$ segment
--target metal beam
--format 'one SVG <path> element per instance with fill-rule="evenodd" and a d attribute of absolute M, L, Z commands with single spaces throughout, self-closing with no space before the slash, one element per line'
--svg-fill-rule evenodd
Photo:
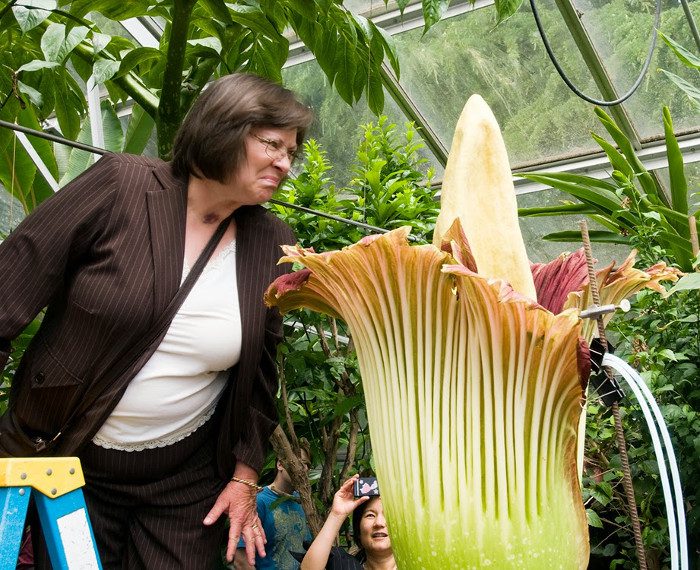
<path fill-rule="evenodd" d="M 420 134 L 427 146 L 432 152 L 440 164 L 445 167 L 449 150 L 442 142 L 437 134 L 432 128 L 429 123 L 395 77 L 387 65 L 384 63 L 381 68 L 382 74 L 382 83 L 389 94 L 409 120 L 414 122 Z"/>

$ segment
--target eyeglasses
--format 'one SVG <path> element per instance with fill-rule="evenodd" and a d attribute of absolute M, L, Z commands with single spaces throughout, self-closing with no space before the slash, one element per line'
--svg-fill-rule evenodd
<path fill-rule="evenodd" d="M 265 151 L 268 157 L 274 160 L 280 160 L 286 156 L 289 160 L 291 165 L 299 157 L 299 149 L 291 150 L 278 141 L 261 137 L 255 134 L 251 133 L 251 135 L 265 146 Z"/>

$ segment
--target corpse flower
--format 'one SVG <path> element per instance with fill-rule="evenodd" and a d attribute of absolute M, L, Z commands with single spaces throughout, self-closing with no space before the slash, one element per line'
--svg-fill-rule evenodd
<path fill-rule="evenodd" d="M 369 237 L 340 251 L 319 253 L 287 245 L 282 262 L 296 262 L 305 268 L 274 281 L 264 299 L 284 312 L 303 307 L 345 320 L 355 342 L 364 389 L 376 468 L 398 567 L 404 569 L 533 568 L 586 568 L 589 554 L 587 523 L 579 486 L 576 457 L 577 435 L 589 369 L 588 353 L 574 297 L 570 297 L 571 308 L 562 309 L 565 298 L 585 281 L 585 273 L 573 281 L 561 265 L 576 264 L 577 257 L 556 259 L 553 265 L 535 267 L 535 276 L 518 261 L 517 281 L 524 284 L 520 292 L 510 286 L 507 267 L 488 258 L 513 242 L 509 238 L 483 242 L 480 250 L 471 249 L 471 235 L 462 229 L 463 215 L 441 215 L 443 227 L 436 245 L 410 246 L 407 227 Z M 510 167 L 485 161 L 479 147 L 470 153 L 480 168 L 489 169 Z M 559 305 L 554 312 L 531 297 L 536 288 L 537 297 L 549 297 Z M 634 287 L 654 281 L 648 275 Z"/>

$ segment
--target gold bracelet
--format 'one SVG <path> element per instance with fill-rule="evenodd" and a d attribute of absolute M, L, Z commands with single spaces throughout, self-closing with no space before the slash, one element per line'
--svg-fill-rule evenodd
<path fill-rule="evenodd" d="M 259 492 L 263 489 L 263 487 L 258 485 L 255 483 L 251 481 L 234 476 L 231 478 L 231 482 L 232 481 L 244 484 L 254 489 Z"/>

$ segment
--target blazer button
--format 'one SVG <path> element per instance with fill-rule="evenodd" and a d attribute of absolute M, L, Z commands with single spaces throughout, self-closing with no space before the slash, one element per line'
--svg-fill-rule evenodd
<path fill-rule="evenodd" d="M 43 384 L 45 380 L 45 376 L 43 372 L 38 372 L 34 377 L 34 383 L 38 385 L 39 385 Z"/>

